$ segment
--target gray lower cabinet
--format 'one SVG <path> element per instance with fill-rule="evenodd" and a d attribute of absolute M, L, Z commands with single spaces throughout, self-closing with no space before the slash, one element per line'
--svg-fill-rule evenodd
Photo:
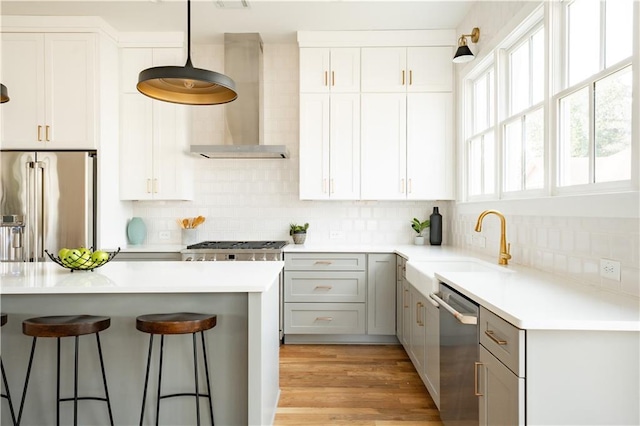
<path fill-rule="evenodd" d="M 396 263 L 394 254 L 338 253 L 285 253 L 284 288 L 284 325 L 285 343 L 334 342 L 366 342 L 389 341 L 389 336 L 395 340 L 396 324 Z"/>

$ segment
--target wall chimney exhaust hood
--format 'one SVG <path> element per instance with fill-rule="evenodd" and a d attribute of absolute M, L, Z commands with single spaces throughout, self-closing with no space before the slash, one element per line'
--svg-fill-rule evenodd
<path fill-rule="evenodd" d="M 262 86 L 263 74 L 263 46 L 261 36 L 257 33 L 242 33 L 234 34 L 226 33 L 224 37 L 225 45 L 224 49 L 225 73 L 235 81 L 238 97 L 234 102 L 226 104 L 220 107 L 225 108 L 226 132 L 224 144 L 212 145 L 191 145 L 190 152 L 209 159 L 248 158 L 288 158 L 289 154 L 286 145 L 263 145 L 263 110 L 262 106 L 263 92 Z"/>

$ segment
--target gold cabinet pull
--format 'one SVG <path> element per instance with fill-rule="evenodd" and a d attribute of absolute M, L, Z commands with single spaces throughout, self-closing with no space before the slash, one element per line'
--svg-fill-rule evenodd
<path fill-rule="evenodd" d="M 408 179 L 408 193 L 412 193 L 412 179 Z"/>
<path fill-rule="evenodd" d="M 420 302 L 417 302 L 416 305 L 416 323 L 420 326 L 424 326 L 424 324 L 421 320 L 421 315 L 420 317 L 421 309 L 424 305 Z"/>
<path fill-rule="evenodd" d="M 331 321 L 334 319 L 331 317 L 316 317 L 316 321 Z"/>
<path fill-rule="evenodd" d="M 327 86 L 328 86 L 328 71 L 325 71 L 324 74 L 324 85 Z"/>
<path fill-rule="evenodd" d="M 405 70 L 402 70 L 402 84 L 404 87 L 405 83 Z"/>
<path fill-rule="evenodd" d="M 37 139 L 38 141 L 42 141 L 41 133 L 42 129 L 42 127 L 43 126 L 39 125 L 37 127 Z"/>
<path fill-rule="evenodd" d="M 401 179 L 400 192 L 403 193 L 405 192 L 405 179 L 403 178 Z"/>
<path fill-rule="evenodd" d="M 47 125 L 45 127 L 45 141 L 50 141 L 50 127 L 51 126 Z"/>
<path fill-rule="evenodd" d="M 412 85 L 412 70 L 410 70 L 409 73 L 409 85 Z"/>
<path fill-rule="evenodd" d="M 146 182 L 146 191 L 147 193 L 151 193 L 151 179 L 147 179 Z"/>
<path fill-rule="evenodd" d="M 331 261 L 327 261 L 319 260 L 314 263 L 316 265 L 331 265 L 332 263 Z"/>
<path fill-rule="evenodd" d="M 335 86 L 335 73 L 336 72 L 332 71 L 332 86 Z"/>
<path fill-rule="evenodd" d="M 153 181 L 153 193 L 158 193 L 158 182 L 157 178 L 154 178 Z"/>
<path fill-rule="evenodd" d="M 407 300 L 406 295 L 409 291 L 409 290 L 405 288 L 403 294 L 403 304 L 404 308 L 409 308 L 409 306 L 406 301 Z"/>
<path fill-rule="evenodd" d="M 478 375 L 478 367 L 483 365 L 483 363 L 479 362 L 474 362 L 474 395 L 477 396 L 483 396 L 483 394 L 479 392 L 478 387 L 479 382 Z"/>
<path fill-rule="evenodd" d="M 486 330 L 485 333 L 489 338 L 497 344 L 500 345 L 507 345 L 507 341 L 497 338 L 492 330 Z"/>
<path fill-rule="evenodd" d="M 334 192 L 334 179 L 330 179 L 330 193 L 333 194 Z"/>
<path fill-rule="evenodd" d="M 327 290 L 331 290 L 332 288 L 332 286 L 328 285 L 318 285 L 313 289 Z"/>

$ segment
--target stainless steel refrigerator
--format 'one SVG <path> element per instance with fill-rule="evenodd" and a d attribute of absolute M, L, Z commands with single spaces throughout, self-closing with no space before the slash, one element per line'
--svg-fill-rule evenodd
<path fill-rule="evenodd" d="M 38 261 L 47 260 L 45 249 L 55 254 L 62 248 L 93 247 L 96 240 L 96 151 L 10 151 L 0 151 L 0 215 L 5 216 L 24 216 L 20 248 L 14 248 L 14 258 L 5 260 Z M 11 245 L 16 246 L 15 234 Z"/>

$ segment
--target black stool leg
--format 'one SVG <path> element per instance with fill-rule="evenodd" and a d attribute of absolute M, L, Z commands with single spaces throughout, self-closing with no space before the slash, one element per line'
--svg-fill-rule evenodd
<path fill-rule="evenodd" d="M 79 336 L 75 336 L 75 350 L 74 373 L 74 426 L 77 426 L 77 417 L 78 395 L 78 366 L 79 352 L 78 350 Z"/>
<path fill-rule="evenodd" d="M 21 401 L 19 412 L 16 424 L 19 425 L 21 420 L 25 400 L 30 376 L 35 349 L 37 340 L 37 337 L 34 337 L 33 339 L 29 362 L 23 391 Z"/>
<path fill-rule="evenodd" d="M 200 331 L 201 337 L 204 363 L 208 395 L 210 414 L 211 425 L 214 426 L 213 410 L 212 403 L 212 395 L 210 383 L 208 364 L 205 341 L 204 332 Z"/>
<path fill-rule="evenodd" d="M 143 421 L 145 406 L 147 391 L 148 381 L 149 377 L 150 365 L 153 343 L 153 334 L 150 334 L 148 354 L 146 371 L 145 378 L 144 388 L 143 392 L 143 396 L 141 412 L 140 421 L 139 425 L 141 426 L 143 425 Z"/>
<path fill-rule="evenodd" d="M 193 350 L 194 362 L 194 375 L 196 406 L 197 426 L 200 426 L 200 409 L 199 400 L 200 394 L 199 396 L 198 381 L 198 370 L 196 338 L 196 333 L 192 333 Z"/>
<path fill-rule="evenodd" d="M 164 335 L 161 335 L 160 350 L 159 367 L 158 382 L 157 395 L 156 418 L 156 426 L 160 425 L 159 424 L 159 412 L 160 408 L 161 390 L 162 367 L 163 365 L 163 353 L 164 339 Z"/>
<path fill-rule="evenodd" d="M 57 366 L 56 370 L 57 374 L 56 389 L 57 387 L 56 400 L 56 425 L 59 426 L 60 424 L 60 404 L 61 400 L 60 395 L 60 368 L 61 346 L 61 341 L 59 336 L 57 339 Z"/>
<path fill-rule="evenodd" d="M 14 426 L 17 425 L 15 414 L 9 388 L 4 367 L 2 361 L 1 356 L 0 359 L 0 365 L 2 376 L 3 381 L 6 393 L 6 395 L 1 395 L 7 399 L 10 411 L 12 422 Z"/>
<path fill-rule="evenodd" d="M 108 390 L 105 370 L 100 340 L 99 333 L 96 333 L 96 339 L 101 368 L 104 387 L 105 393 L 105 397 L 107 405 L 110 422 L 110 425 L 113 426 L 114 424 L 112 412 L 109 395 Z"/>

